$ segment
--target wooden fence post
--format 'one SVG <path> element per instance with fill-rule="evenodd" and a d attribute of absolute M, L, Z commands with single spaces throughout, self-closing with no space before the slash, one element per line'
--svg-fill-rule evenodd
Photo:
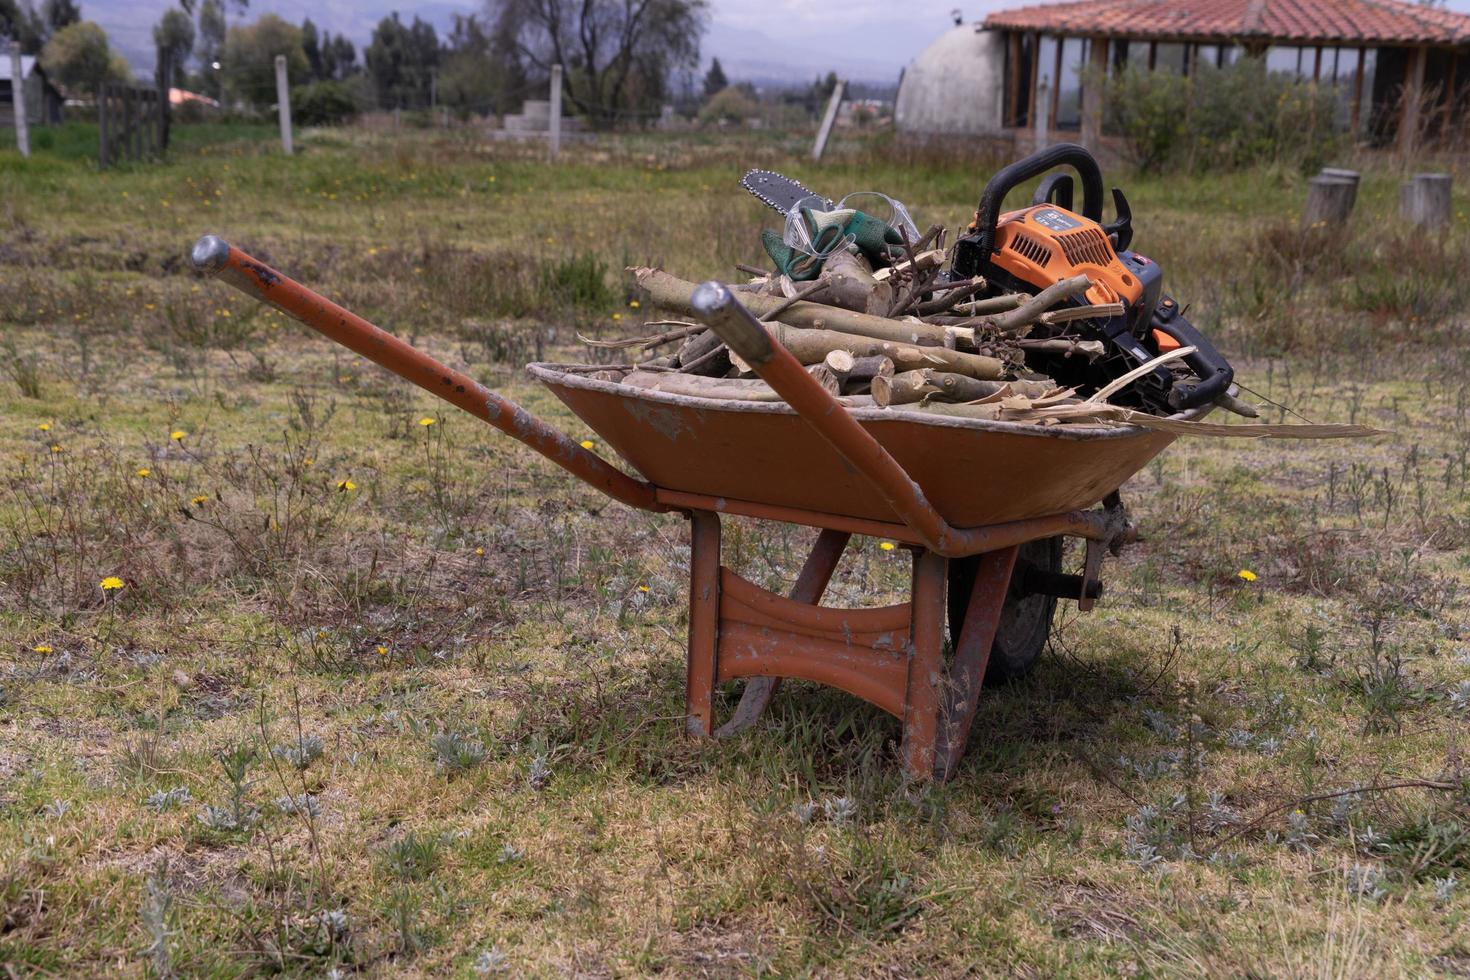
<path fill-rule="evenodd" d="M 25 80 L 22 73 L 21 49 L 19 41 L 13 41 L 10 48 L 11 71 L 11 95 L 13 105 L 17 147 L 22 157 L 26 158 L 30 157 L 30 148 L 28 130 L 28 114 L 25 93 Z"/>
<path fill-rule="evenodd" d="M 292 155 L 293 149 L 289 86 L 287 71 L 287 61 L 285 55 L 277 55 L 274 62 L 278 104 L 278 112 L 283 152 L 287 155 Z"/>
<path fill-rule="evenodd" d="M 1304 227 L 1309 228 L 1346 223 L 1351 213 L 1355 202 L 1357 186 L 1356 180 L 1322 174 L 1310 179 L 1302 221 Z"/>
<path fill-rule="evenodd" d="M 812 160 L 819 163 L 823 155 L 832 130 L 835 124 L 838 112 L 845 93 L 845 80 L 837 80 L 827 106 L 822 123 L 818 131 L 812 152 Z"/>
<path fill-rule="evenodd" d="M 1401 216 L 1415 226 L 1426 228 L 1437 228 L 1446 226 L 1450 223 L 1452 211 L 1451 191 L 1452 187 L 1452 176 L 1447 173 L 1419 173 L 1401 185 L 1400 204 Z"/>
<path fill-rule="evenodd" d="M 551 67 L 551 76 L 549 98 L 550 103 L 548 128 L 549 156 L 552 161 L 556 160 L 559 154 L 561 139 L 562 94 L 562 80 L 563 68 L 559 63 Z"/>

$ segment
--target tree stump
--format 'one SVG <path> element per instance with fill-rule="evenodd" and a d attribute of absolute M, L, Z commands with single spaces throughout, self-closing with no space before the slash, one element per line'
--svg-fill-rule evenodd
<path fill-rule="evenodd" d="M 1451 200 L 1452 178 L 1448 173 L 1420 173 L 1401 185 L 1400 204 L 1401 217 L 1417 227 L 1434 228 L 1447 226 L 1450 222 L 1452 204 Z"/>
<path fill-rule="evenodd" d="M 1344 224 L 1350 216 L 1356 199 L 1357 181 L 1348 178 L 1325 175 L 1319 175 L 1310 179 L 1302 223 L 1307 228 Z"/>

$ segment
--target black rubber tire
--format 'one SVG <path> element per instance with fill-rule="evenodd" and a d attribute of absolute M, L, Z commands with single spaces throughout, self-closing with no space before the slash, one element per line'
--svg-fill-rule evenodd
<path fill-rule="evenodd" d="M 1062 561 L 1062 540 L 1061 536 L 1029 542 L 1021 546 L 987 665 L 985 684 L 1010 682 L 1024 676 L 1034 667 L 1047 643 L 1057 600 L 1052 596 L 1019 594 L 1027 566 L 1041 571 L 1060 572 Z M 979 561 L 979 556 L 950 560 L 947 599 L 951 641 L 958 642 Z"/>

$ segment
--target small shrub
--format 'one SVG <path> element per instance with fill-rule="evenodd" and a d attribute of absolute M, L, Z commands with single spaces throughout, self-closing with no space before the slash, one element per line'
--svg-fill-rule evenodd
<path fill-rule="evenodd" d="M 475 768 L 484 762 L 487 756 L 487 749 L 484 743 L 465 734 L 454 732 L 444 732 L 431 737 L 430 744 L 436 764 L 443 771 L 450 774 L 462 773 Z"/>
<path fill-rule="evenodd" d="M 349 83 L 337 80 L 326 80 L 293 88 L 291 92 L 291 107 L 293 117 L 298 124 L 303 126 L 336 125 L 348 122 L 358 114 L 360 108 L 356 92 Z"/>
<path fill-rule="evenodd" d="M 1244 58 L 1225 69 L 1202 65 L 1186 77 L 1167 70 L 1150 71 L 1131 65 L 1103 80 L 1106 125 L 1122 138 L 1127 161 L 1142 170 L 1232 170 L 1267 162 L 1309 171 L 1319 167 L 1337 145 L 1336 105 L 1330 87 L 1316 87 L 1289 74 L 1268 72 L 1261 59 Z"/>
<path fill-rule="evenodd" d="M 402 881 L 421 880 L 430 876 L 438 866 L 442 842 L 438 837 L 411 832 L 386 847 L 384 861 L 389 871 Z"/>

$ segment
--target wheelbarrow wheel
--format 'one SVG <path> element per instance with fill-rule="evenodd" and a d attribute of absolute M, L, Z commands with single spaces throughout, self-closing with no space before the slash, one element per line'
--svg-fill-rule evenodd
<path fill-rule="evenodd" d="M 1022 677 L 1034 667 L 1047 642 L 1056 605 L 1056 597 L 1024 593 L 1023 586 L 1028 568 L 1046 572 L 1060 572 L 1062 561 L 1062 540 L 1061 536 L 1029 542 L 1021 546 L 990 653 L 985 676 L 985 684 L 1003 683 Z M 958 642 L 980 559 L 979 555 L 950 561 L 948 576 L 948 618 L 952 642 Z"/>

